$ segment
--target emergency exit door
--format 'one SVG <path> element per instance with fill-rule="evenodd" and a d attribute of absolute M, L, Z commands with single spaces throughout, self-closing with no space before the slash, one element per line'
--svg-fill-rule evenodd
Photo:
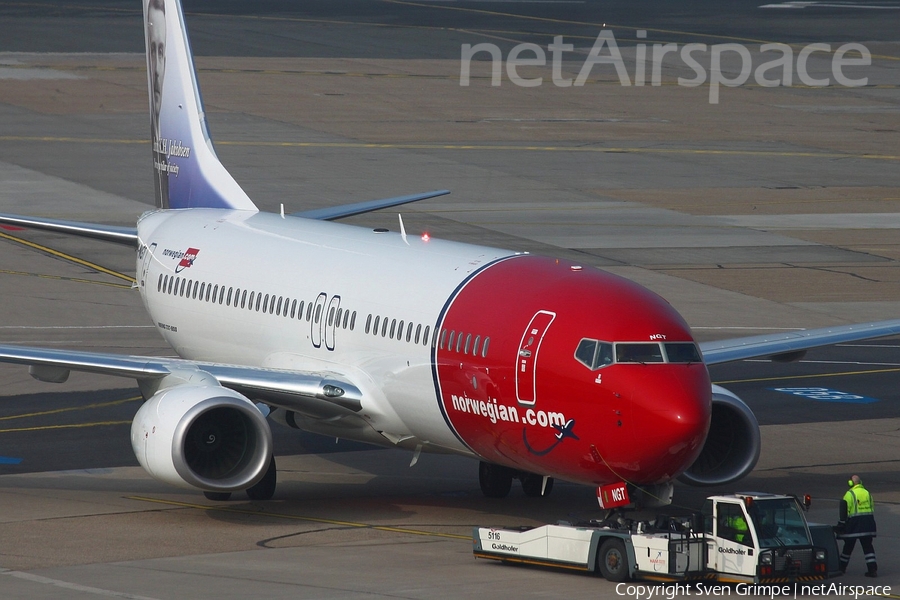
<path fill-rule="evenodd" d="M 518 402 L 523 405 L 534 405 L 536 401 L 536 364 L 538 355 L 543 338 L 555 317 L 555 313 L 541 310 L 537 312 L 532 318 L 525 330 L 518 348 L 516 375 L 516 390 Z"/>

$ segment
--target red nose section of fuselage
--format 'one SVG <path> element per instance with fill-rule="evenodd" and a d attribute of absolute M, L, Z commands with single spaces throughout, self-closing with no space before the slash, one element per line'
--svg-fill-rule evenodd
<path fill-rule="evenodd" d="M 666 482 L 679 475 L 694 462 L 701 452 L 709 428 L 711 412 L 711 385 L 705 364 L 637 364 L 617 365 L 613 367 L 627 372 L 621 376 L 630 381 L 629 396 L 631 403 L 628 425 L 633 442 L 629 445 L 608 444 L 599 438 L 596 443 L 598 449 L 602 447 L 608 464 L 618 479 L 637 484 L 650 484 Z"/>
<path fill-rule="evenodd" d="M 435 382 L 444 418 L 460 440 L 486 461 L 576 482 L 598 485 L 623 480 L 642 485 L 667 481 L 683 472 L 698 457 L 709 427 L 711 387 L 706 367 L 700 362 L 605 362 L 597 352 L 593 361 L 575 355 L 583 339 L 613 345 L 619 342 L 636 342 L 655 346 L 664 357 L 666 342 L 693 343 L 689 329 L 678 313 L 659 296 L 629 281 L 607 273 L 563 261 L 521 255 L 501 261 L 472 276 L 450 300 L 441 317 L 435 351 Z"/>

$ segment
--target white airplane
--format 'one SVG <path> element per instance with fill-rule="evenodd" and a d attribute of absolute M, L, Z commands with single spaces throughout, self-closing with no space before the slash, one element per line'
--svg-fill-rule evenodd
<path fill-rule="evenodd" d="M 144 0 L 156 209 L 142 215 L 134 229 L 2 214 L 0 222 L 63 232 L 124 244 L 136 250 L 137 287 L 150 318 L 181 359 L 121 355 L 0 345 L 0 361 L 29 365 L 32 376 L 46 382 L 63 382 L 72 370 L 134 378 L 146 400 L 132 422 L 131 443 L 139 462 L 154 478 L 223 500 L 242 489 L 253 499 L 272 498 L 276 477 L 269 420 L 306 431 L 415 451 L 461 454 L 480 460 L 479 481 L 486 496 L 504 497 L 517 477 L 528 495 L 548 494 L 553 477 L 593 486 L 624 483 L 630 491 L 668 501 L 675 477 L 697 485 L 724 484 L 751 472 L 760 453 L 759 426 L 751 411 L 737 396 L 710 382 L 706 365 L 758 356 L 795 357 L 810 347 L 900 333 L 900 320 L 697 344 L 683 318 L 661 297 L 625 279 L 567 261 L 410 235 L 355 227 L 330 222 L 335 219 L 445 194 L 440 191 L 284 215 L 260 212 L 218 160 L 210 140 L 179 0 Z"/>

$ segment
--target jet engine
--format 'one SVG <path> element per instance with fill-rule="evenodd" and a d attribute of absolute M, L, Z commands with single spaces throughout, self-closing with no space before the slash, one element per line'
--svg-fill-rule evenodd
<path fill-rule="evenodd" d="M 251 401 L 235 391 L 214 385 L 177 385 L 154 394 L 139 410 L 132 423 L 131 438 L 133 450 L 142 467 L 156 479 L 173 485 L 216 492 L 228 492 L 247 489 L 262 479 L 269 466 L 273 450 L 272 435 L 265 417 Z"/>
<path fill-rule="evenodd" d="M 712 385 L 712 403 L 711 422 L 708 435 L 700 455 L 690 468 L 681 475 L 680 479 L 686 483 L 698 486 L 710 486 L 730 483 L 746 476 L 755 466 L 759 458 L 761 443 L 758 421 L 748 406 L 733 393 L 717 385 Z"/>

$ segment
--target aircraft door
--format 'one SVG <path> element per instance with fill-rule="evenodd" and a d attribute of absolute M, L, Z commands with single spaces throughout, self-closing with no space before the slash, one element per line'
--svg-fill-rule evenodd
<path fill-rule="evenodd" d="M 518 402 L 523 405 L 534 405 L 536 401 L 535 377 L 537 357 L 544 335 L 555 318 L 555 313 L 541 310 L 534 315 L 525 330 L 518 348 L 516 375 L 516 389 Z"/>
<path fill-rule="evenodd" d="M 141 262 L 140 271 L 140 278 L 139 283 L 141 288 L 144 288 L 152 261 L 153 255 L 158 244 L 154 242 L 149 246 L 142 246 L 140 252 L 139 258 Z"/>
<path fill-rule="evenodd" d="M 317 348 L 321 347 L 325 320 L 327 316 L 324 311 L 327 295 L 323 292 L 318 295 L 312 310 L 312 317 L 310 321 L 311 331 L 311 340 L 314 347 Z"/>
<path fill-rule="evenodd" d="M 333 351 L 335 346 L 335 334 L 338 319 L 337 316 L 341 300 L 340 296 L 333 296 L 328 304 L 328 308 L 322 320 L 325 322 L 325 346 L 329 351 Z"/>

